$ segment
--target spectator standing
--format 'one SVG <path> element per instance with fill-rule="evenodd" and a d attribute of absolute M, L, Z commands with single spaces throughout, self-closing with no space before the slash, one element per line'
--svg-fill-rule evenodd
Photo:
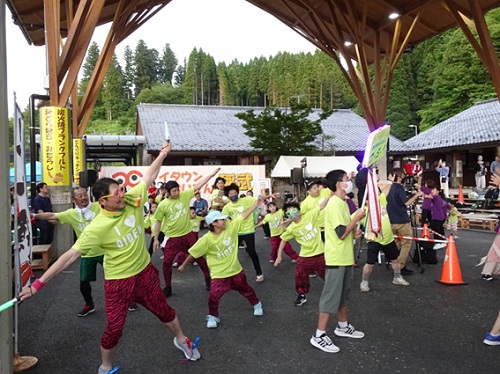
<path fill-rule="evenodd" d="M 486 170 L 483 159 L 482 155 L 479 155 L 475 166 L 476 175 L 475 173 L 476 188 L 479 189 L 484 189 L 486 186 Z"/>
<path fill-rule="evenodd" d="M 195 194 L 195 201 L 193 202 L 193 206 L 195 210 L 195 214 L 198 216 L 203 217 L 207 215 L 208 211 L 208 201 L 201 197 L 201 195 L 199 191 L 198 190 Z"/>
<path fill-rule="evenodd" d="M 499 175 L 500 177 L 500 174 L 498 170 L 495 170 L 500 168 L 500 157 L 498 154 L 496 157 L 495 155 L 495 160 L 491 163 L 490 168 L 491 173 L 495 175 Z"/>
<path fill-rule="evenodd" d="M 423 172 L 423 168 L 420 162 L 420 160 L 416 160 L 414 166 L 413 173 L 417 180 L 418 185 L 421 185 L 422 178 Z"/>
<path fill-rule="evenodd" d="M 36 185 L 37 195 L 34 199 L 33 208 L 33 213 L 44 213 L 53 212 L 53 210 L 49 196 L 49 189 L 46 183 L 41 182 Z M 37 221 L 38 228 L 40 229 L 40 236 L 38 240 L 38 244 L 51 244 L 53 240 L 54 228 L 54 221 L 40 220 L 42 221 Z"/>
<path fill-rule="evenodd" d="M 449 196 L 449 168 L 450 167 L 446 166 L 446 162 L 441 159 L 440 159 L 437 166 L 435 170 L 436 170 L 439 174 L 440 187 L 444 194 L 447 199 Z"/>

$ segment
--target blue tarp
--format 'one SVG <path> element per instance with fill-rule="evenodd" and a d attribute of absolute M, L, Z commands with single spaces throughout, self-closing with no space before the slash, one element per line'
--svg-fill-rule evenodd
<path fill-rule="evenodd" d="M 37 161 L 36 162 L 36 181 L 41 181 L 42 177 L 41 166 L 41 162 Z M 29 182 L 31 181 L 31 163 L 27 163 L 25 164 L 26 176 L 26 181 Z M 10 168 L 10 182 L 14 183 L 14 177 L 15 173 L 14 168 Z"/>

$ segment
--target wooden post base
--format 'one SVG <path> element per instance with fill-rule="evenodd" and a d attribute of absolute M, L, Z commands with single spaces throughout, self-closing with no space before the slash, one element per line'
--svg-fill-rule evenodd
<path fill-rule="evenodd" d="M 22 373 L 27 371 L 31 369 L 37 365 L 39 360 L 35 357 L 31 356 L 20 356 L 17 352 L 14 356 L 13 361 L 13 372 L 16 373 Z"/>

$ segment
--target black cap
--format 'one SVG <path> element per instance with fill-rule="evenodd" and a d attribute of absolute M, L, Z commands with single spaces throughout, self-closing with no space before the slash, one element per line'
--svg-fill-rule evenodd
<path fill-rule="evenodd" d="M 179 186 L 179 184 L 175 181 L 171 180 L 164 184 L 166 190 L 169 192 L 170 192 L 170 190 L 174 188 L 178 188 Z"/>

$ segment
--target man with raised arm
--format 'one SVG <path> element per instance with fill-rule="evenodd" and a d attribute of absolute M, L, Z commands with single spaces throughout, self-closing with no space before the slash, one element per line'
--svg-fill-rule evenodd
<path fill-rule="evenodd" d="M 98 202 L 90 203 L 88 194 L 86 189 L 82 187 L 75 187 L 71 193 L 75 207 L 62 212 L 55 213 L 51 212 L 37 213 L 32 215 L 38 220 L 46 220 L 57 221 L 64 224 L 70 224 L 78 238 L 93 219 L 97 217 L 101 210 L 100 206 Z M 86 304 L 78 314 L 79 317 L 84 317 L 96 311 L 95 310 L 92 294 L 92 288 L 90 282 L 96 281 L 96 274 L 97 264 L 103 265 L 104 252 L 101 247 L 95 247 L 86 254 L 82 256 L 80 264 L 80 291 Z"/>
<path fill-rule="evenodd" d="M 24 287 L 20 294 L 21 300 L 25 300 L 41 290 L 43 286 L 55 276 L 67 268 L 76 260 L 98 246 L 104 250 L 104 270 L 105 282 L 104 287 L 106 303 L 106 328 L 101 340 L 101 349 L 102 363 L 98 370 L 98 374 L 108 374 L 113 369 L 112 359 L 122 333 L 128 309 L 130 303 L 136 302 L 142 305 L 160 319 L 175 334 L 174 345 L 181 350 L 187 359 L 197 361 L 201 356 L 198 350 L 189 348 L 174 309 L 169 306 L 160 286 L 158 272 L 150 262 L 150 257 L 147 251 L 143 222 L 142 206 L 147 196 L 147 187 L 156 179 L 163 161 L 171 147 L 170 142 L 165 142 L 160 154 L 149 168 L 142 181 L 125 194 L 116 180 L 109 178 L 100 178 L 92 188 L 92 193 L 101 206 L 101 212 L 85 229 L 74 245 L 65 253 L 38 279 L 30 286 Z"/>

